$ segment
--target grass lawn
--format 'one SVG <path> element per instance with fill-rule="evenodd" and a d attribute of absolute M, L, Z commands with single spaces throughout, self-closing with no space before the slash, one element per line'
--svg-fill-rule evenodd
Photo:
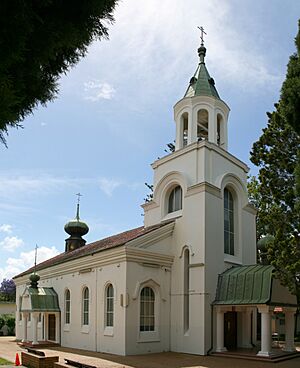
<path fill-rule="evenodd" d="M 3 365 L 12 365 L 13 363 L 5 359 L 0 357 L 0 366 Z"/>

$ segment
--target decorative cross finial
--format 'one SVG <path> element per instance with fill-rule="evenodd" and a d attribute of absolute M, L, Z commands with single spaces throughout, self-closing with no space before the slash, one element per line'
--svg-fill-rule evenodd
<path fill-rule="evenodd" d="M 83 195 L 81 193 L 77 193 L 76 196 L 78 197 L 77 200 L 77 204 L 81 203 L 80 202 L 80 197 Z"/>
<path fill-rule="evenodd" d="M 36 269 L 37 259 L 37 252 L 38 246 L 36 243 L 35 250 L 35 254 L 34 269 L 34 273 L 36 273 Z"/>
<path fill-rule="evenodd" d="M 80 193 L 78 193 L 76 194 L 78 198 L 77 199 L 77 209 L 76 218 L 78 222 L 80 218 L 79 215 L 80 199 L 80 197 L 83 195 Z"/>
<path fill-rule="evenodd" d="M 205 32 L 203 27 L 201 26 L 200 28 L 198 25 L 198 28 L 201 32 L 200 38 L 201 40 L 201 46 L 204 46 L 204 40 L 203 36 L 204 34 L 207 35 L 207 33 Z"/>

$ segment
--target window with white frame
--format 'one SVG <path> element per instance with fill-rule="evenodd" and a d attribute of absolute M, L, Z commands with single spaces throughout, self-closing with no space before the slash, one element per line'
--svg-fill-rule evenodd
<path fill-rule="evenodd" d="M 70 296 L 70 291 L 68 288 L 65 292 L 65 324 L 70 324 L 70 305 L 71 301 Z"/>
<path fill-rule="evenodd" d="M 178 185 L 170 192 L 168 200 L 168 213 L 171 213 L 179 210 L 182 209 L 182 190 L 180 186 Z"/>
<path fill-rule="evenodd" d="M 140 295 L 140 330 L 141 332 L 150 331 L 154 331 L 155 329 L 155 294 L 152 288 L 150 287 L 145 287 L 141 290 Z"/>
<path fill-rule="evenodd" d="M 105 317 L 106 327 L 113 327 L 114 323 L 114 289 L 112 284 L 109 284 L 106 288 L 106 315 Z"/>
<path fill-rule="evenodd" d="M 224 190 L 224 252 L 225 254 L 234 255 L 234 201 L 232 193 L 226 188 Z"/>
<path fill-rule="evenodd" d="M 82 312 L 82 324 L 85 325 L 89 325 L 89 291 L 88 287 L 86 287 L 83 289 L 82 298 L 82 307 L 83 305 Z"/>
<path fill-rule="evenodd" d="M 186 333 L 189 329 L 189 286 L 190 282 L 189 273 L 189 257 L 190 257 L 188 249 L 185 249 L 184 254 L 183 260 L 184 262 L 184 300 L 183 306 L 184 314 L 184 333 Z"/>

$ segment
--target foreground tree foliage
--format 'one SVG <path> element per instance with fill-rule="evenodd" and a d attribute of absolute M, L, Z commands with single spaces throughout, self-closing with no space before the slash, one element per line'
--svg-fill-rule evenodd
<path fill-rule="evenodd" d="M 287 75 L 282 87 L 281 97 L 279 103 L 275 105 L 275 110 L 271 113 L 267 113 L 268 119 L 267 127 L 263 129 L 263 133 L 258 141 L 254 143 L 251 154 L 251 161 L 259 167 L 258 179 L 252 178 L 249 184 L 250 201 L 258 208 L 257 224 L 258 228 L 258 238 L 269 234 L 267 245 L 268 261 L 275 266 L 277 276 L 283 284 L 287 286 L 291 292 L 297 296 L 298 305 L 300 305 L 300 217 L 299 209 L 300 194 L 298 179 L 299 175 L 300 139 L 299 125 L 300 111 L 300 71 L 299 60 L 300 32 L 296 39 L 297 53 L 290 58 Z"/>
<path fill-rule="evenodd" d="M 44 105 L 56 97 L 58 90 L 58 80 L 61 74 L 66 72 L 80 60 L 87 52 L 87 48 L 94 39 L 108 38 L 107 23 L 113 21 L 112 13 L 118 0 L 90 0 L 86 1 L 78 0 L 25 0 L 1 0 L 0 5 L 0 139 L 5 144 L 5 135 L 9 126 L 14 127 L 20 126 L 20 122 L 40 104 Z"/>

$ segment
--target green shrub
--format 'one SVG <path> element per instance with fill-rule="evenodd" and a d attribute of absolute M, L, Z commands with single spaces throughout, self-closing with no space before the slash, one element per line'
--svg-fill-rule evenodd
<path fill-rule="evenodd" d="M 8 329 L 8 335 L 14 335 L 15 333 L 15 316 L 13 315 L 1 315 L 0 318 L 0 329 L 5 325 L 7 325 Z"/>

